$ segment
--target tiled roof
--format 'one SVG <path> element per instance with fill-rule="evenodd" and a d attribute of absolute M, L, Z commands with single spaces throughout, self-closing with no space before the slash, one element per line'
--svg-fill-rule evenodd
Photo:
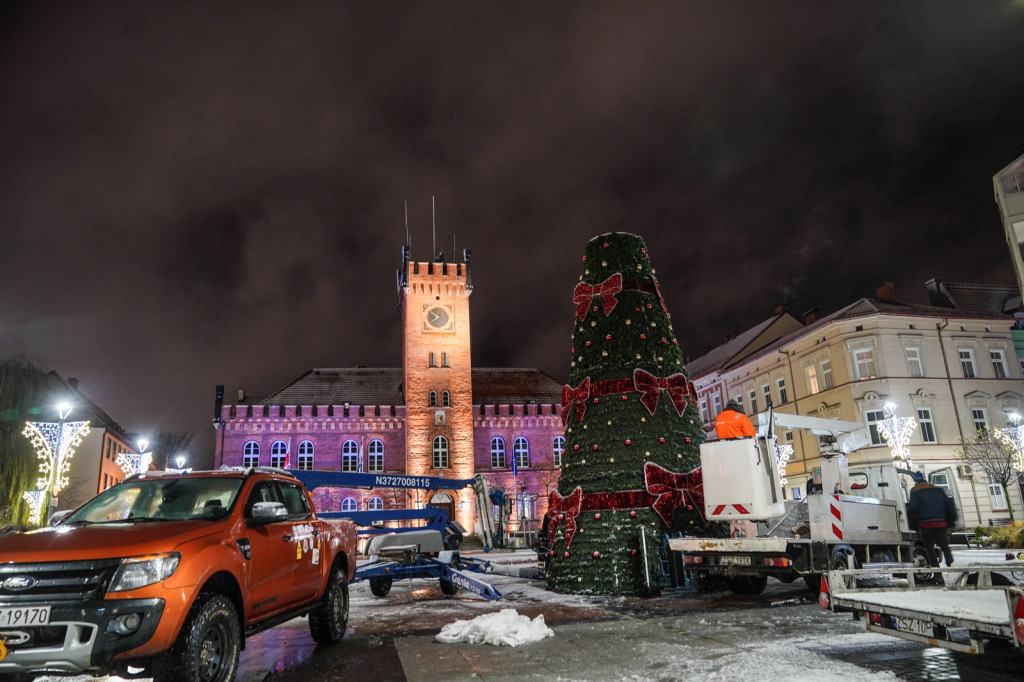
<path fill-rule="evenodd" d="M 473 404 L 514 404 L 534 401 L 540 404 L 558 404 L 561 400 L 562 384 L 541 370 L 530 368 L 478 368 L 472 370 Z"/>
<path fill-rule="evenodd" d="M 1014 312 L 1021 302 L 1019 290 L 1015 286 L 971 284 L 965 283 L 941 283 L 952 300 L 958 311 L 968 311 L 998 315 Z"/>
<path fill-rule="evenodd" d="M 309 371 L 267 397 L 256 402 L 266 405 L 340 405 L 346 403 L 354 405 L 404 405 L 402 390 L 402 368 L 317 368 Z M 472 369 L 473 404 L 513 404 L 534 401 L 540 404 L 560 403 L 562 384 L 541 370 L 521 368 Z"/>
<path fill-rule="evenodd" d="M 724 366 L 743 351 L 756 339 L 775 322 L 788 313 L 781 313 L 765 320 L 723 344 L 712 349 L 705 354 L 687 363 L 687 370 L 694 379 Z"/>

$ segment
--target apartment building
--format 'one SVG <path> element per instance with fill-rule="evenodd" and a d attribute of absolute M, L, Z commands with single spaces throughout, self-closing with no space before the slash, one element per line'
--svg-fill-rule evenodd
<path fill-rule="evenodd" d="M 964 467 L 957 454 L 963 440 L 981 429 L 1013 427 L 1010 415 L 1024 415 L 1024 383 L 1021 359 L 1016 356 L 1011 331 L 1021 299 L 1014 287 L 944 283 L 934 278 L 927 283 L 929 306 L 897 302 L 893 285 L 881 287 L 874 298 L 864 298 L 820 319 L 814 310 L 807 314 L 802 328 L 767 340 L 757 348 L 743 344 L 746 333 L 688 364 L 706 421 L 711 421 L 729 398 L 738 398 L 754 421 L 770 402 L 780 412 L 861 422 L 867 428 L 871 443 L 850 455 L 850 465 L 892 462 L 892 452 L 879 431 L 879 423 L 893 416 L 915 419 L 916 427 L 907 446 L 913 469 L 923 471 L 931 482 L 952 492 L 966 527 L 1002 522 L 1009 517 L 1011 504 L 1017 519 L 1024 517 L 1020 482 L 1006 491 L 979 472 Z M 794 448 L 787 469 L 787 495 L 794 499 L 806 493 L 806 485 L 821 461 L 818 437 L 803 431 L 781 432 L 779 441 Z"/>

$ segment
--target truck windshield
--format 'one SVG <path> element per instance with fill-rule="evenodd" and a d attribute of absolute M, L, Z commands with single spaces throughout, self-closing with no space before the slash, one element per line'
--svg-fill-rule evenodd
<path fill-rule="evenodd" d="M 206 478 L 161 478 L 134 480 L 117 485 L 99 494 L 63 520 L 60 525 L 80 523 L 84 524 L 178 520 L 218 520 L 226 516 L 234 503 L 243 481 L 241 478 L 210 477 Z"/>

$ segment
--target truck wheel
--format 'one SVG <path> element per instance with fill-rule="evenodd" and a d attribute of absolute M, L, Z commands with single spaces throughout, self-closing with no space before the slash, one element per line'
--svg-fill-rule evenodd
<path fill-rule="evenodd" d="M 918 568 L 931 568 L 926 550 L 922 547 L 914 547 L 912 554 L 913 565 Z M 935 572 L 927 571 L 929 572 L 915 572 L 914 577 L 915 581 L 925 583 L 934 581 L 937 576 Z"/>
<path fill-rule="evenodd" d="M 442 578 L 440 580 L 440 585 L 442 593 L 448 596 L 452 596 L 456 594 L 459 588 L 453 581 Z"/>
<path fill-rule="evenodd" d="M 380 578 L 372 578 L 369 580 L 371 592 L 374 596 L 381 597 L 386 597 L 389 593 L 392 586 L 392 577 L 382 577 Z"/>
<path fill-rule="evenodd" d="M 767 580 L 767 576 L 731 576 L 726 579 L 726 583 L 730 590 L 737 594 L 746 595 L 757 595 L 762 593 L 766 586 Z"/>
<path fill-rule="evenodd" d="M 181 631 L 170 652 L 162 658 L 153 674 L 156 682 L 232 682 L 237 671 L 241 641 L 241 634 L 238 616 L 233 603 L 225 596 L 214 593 L 201 593 L 192 607 Z"/>
<path fill-rule="evenodd" d="M 309 625 L 312 638 L 319 644 L 333 644 L 339 642 L 344 636 L 349 615 L 349 596 L 348 592 L 347 575 L 338 568 L 334 568 L 331 573 L 325 593 L 320 602 L 309 614 Z"/>

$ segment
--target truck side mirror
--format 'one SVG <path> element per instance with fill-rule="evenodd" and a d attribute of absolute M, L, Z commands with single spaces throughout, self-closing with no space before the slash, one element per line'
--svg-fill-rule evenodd
<path fill-rule="evenodd" d="M 279 502 L 256 502 L 253 506 L 251 512 L 250 523 L 254 525 L 259 525 L 284 521 L 287 520 L 288 514 L 287 509 L 283 503 Z"/>

